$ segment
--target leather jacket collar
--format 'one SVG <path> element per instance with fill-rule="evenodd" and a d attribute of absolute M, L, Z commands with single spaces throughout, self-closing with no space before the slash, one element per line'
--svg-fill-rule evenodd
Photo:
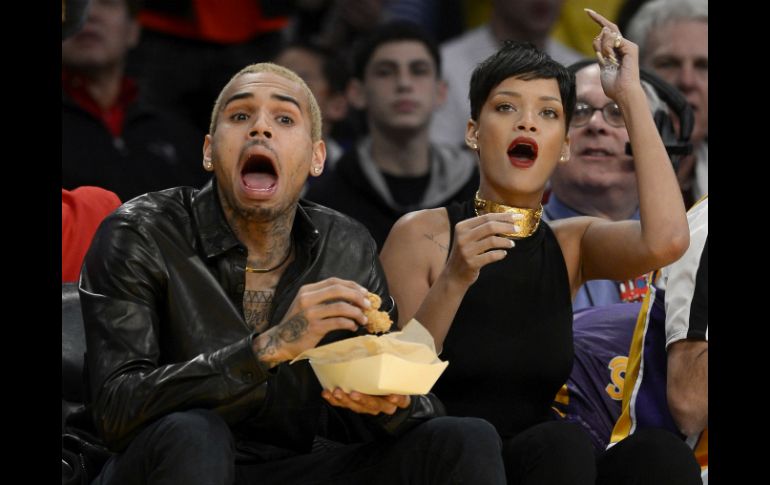
<path fill-rule="evenodd" d="M 208 258 L 215 257 L 237 246 L 243 246 L 233 232 L 224 214 L 220 201 L 217 186 L 214 182 L 217 178 L 213 177 L 195 196 L 192 202 L 194 220 L 198 229 L 199 235 L 203 250 Z M 296 243 L 310 250 L 317 244 L 320 234 L 304 207 L 304 201 L 299 202 L 292 232 Z"/>

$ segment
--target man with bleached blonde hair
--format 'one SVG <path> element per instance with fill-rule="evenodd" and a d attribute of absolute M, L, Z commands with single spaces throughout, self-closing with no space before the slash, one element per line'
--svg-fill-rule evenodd
<path fill-rule="evenodd" d="M 79 287 L 85 327 L 92 413 L 97 433 L 114 453 L 94 483 L 212 484 L 369 483 L 504 483 L 499 441 L 493 427 L 481 419 L 440 417 L 444 409 L 433 395 L 367 395 L 354 390 L 322 389 L 307 361 L 288 364 L 305 349 L 356 335 L 366 322 L 367 290 L 391 302 L 374 242 L 363 226 L 325 207 L 299 200 L 299 193 L 309 175 L 319 175 L 326 158 L 318 108 L 306 84 L 292 72 L 272 64 L 253 64 L 230 79 L 218 97 L 203 147 L 203 166 L 215 176 L 202 190 L 183 187 L 147 194 L 123 205 L 100 226 L 84 263 Z"/>

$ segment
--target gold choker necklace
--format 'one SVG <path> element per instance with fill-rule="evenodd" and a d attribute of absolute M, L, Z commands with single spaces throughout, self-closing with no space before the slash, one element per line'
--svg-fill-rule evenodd
<path fill-rule="evenodd" d="M 293 240 L 292 240 L 289 248 L 285 257 L 275 266 L 271 268 L 264 269 L 260 268 L 253 268 L 248 266 L 248 263 L 245 267 L 245 271 L 249 273 L 259 273 L 259 274 L 271 272 L 279 268 L 285 264 L 289 258 L 292 252 L 293 246 Z"/>
<path fill-rule="evenodd" d="M 524 218 L 515 222 L 516 225 L 520 227 L 519 231 L 511 233 L 504 233 L 501 235 L 514 239 L 521 239 L 531 236 L 538 229 L 541 218 L 543 208 L 541 203 L 539 209 L 534 209 L 513 207 L 480 198 L 477 190 L 474 200 L 474 205 L 476 216 L 481 215 L 481 213 L 508 213 L 523 214 Z"/>

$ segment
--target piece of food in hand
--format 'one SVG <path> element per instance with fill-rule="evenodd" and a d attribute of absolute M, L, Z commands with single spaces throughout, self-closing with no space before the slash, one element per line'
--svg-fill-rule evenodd
<path fill-rule="evenodd" d="M 392 325 L 392 321 L 388 313 L 383 311 L 378 310 L 381 304 L 381 298 L 376 294 L 369 292 L 367 296 L 372 306 L 364 312 L 367 319 L 366 329 L 371 333 L 381 333 L 389 331 Z"/>
<path fill-rule="evenodd" d="M 381 333 L 389 331 L 392 325 L 392 321 L 387 313 L 383 311 L 374 311 L 370 310 L 364 313 L 368 318 L 366 326 L 367 330 L 371 333 Z"/>
<path fill-rule="evenodd" d="M 366 296 L 369 301 L 370 301 L 371 305 L 370 309 L 373 310 L 377 310 L 380 308 L 381 304 L 381 299 L 378 295 L 374 293 L 368 292 L 367 296 Z"/>

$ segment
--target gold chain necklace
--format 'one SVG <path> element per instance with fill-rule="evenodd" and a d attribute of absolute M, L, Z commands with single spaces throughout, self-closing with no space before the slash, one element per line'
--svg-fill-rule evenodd
<path fill-rule="evenodd" d="M 514 239 L 521 239 L 531 236 L 538 229 L 543 209 L 542 203 L 538 209 L 534 209 L 513 207 L 480 198 L 477 190 L 474 200 L 474 208 L 477 216 L 481 215 L 481 212 L 490 213 L 508 213 L 523 214 L 524 218 L 514 223 L 520 227 L 520 231 L 509 233 L 504 233 L 501 235 Z"/>
<path fill-rule="evenodd" d="M 253 268 L 247 265 L 245 267 L 245 271 L 249 273 L 259 273 L 259 274 L 272 272 L 285 264 L 289 258 L 292 252 L 293 246 L 293 240 L 291 240 L 290 246 L 285 257 L 275 266 L 271 268 L 264 269 L 260 268 Z"/>

